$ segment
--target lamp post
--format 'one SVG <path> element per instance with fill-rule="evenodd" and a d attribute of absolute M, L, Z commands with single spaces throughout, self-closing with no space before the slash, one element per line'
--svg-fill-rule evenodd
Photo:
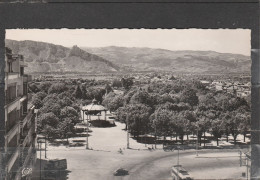
<path fill-rule="evenodd" d="M 127 149 L 131 148 L 130 147 L 129 142 L 129 118 L 128 113 L 126 118 L 127 124 Z"/>
<path fill-rule="evenodd" d="M 177 162 L 177 180 L 179 180 L 179 164 L 180 166 L 179 161 L 179 156 L 180 144 L 182 144 L 178 142 L 177 144 L 176 142 L 177 146 L 178 153 Z"/>
<path fill-rule="evenodd" d="M 42 144 L 40 142 L 40 180 L 41 180 L 41 150 Z"/>
<path fill-rule="evenodd" d="M 86 135 L 86 149 L 89 149 L 88 136 L 88 127 L 89 129 L 88 122 L 88 111 L 83 109 L 82 108 L 83 114 L 83 123 L 84 121 L 84 115 L 86 112 L 87 118 L 87 122 Z"/>
<path fill-rule="evenodd" d="M 41 140 L 43 139 L 39 139 L 37 142 L 39 146 L 40 143 L 40 180 L 41 180 L 41 155 L 42 143 L 45 143 Z"/>
<path fill-rule="evenodd" d="M 86 135 L 86 149 L 89 149 L 88 138 L 88 111 L 83 109 L 84 108 L 81 109 L 83 114 L 82 117 L 83 124 L 85 119 L 84 117 L 86 116 L 84 116 L 86 112 L 87 118 L 87 122 Z"/>
<path fill-rule="evenodd" d="M 196 156 L 198 156 L 198 147 L 199 139 L 198 141 L 199 137 L 199 132 L 197 127 L 197 135 L 196 148 Z"/>
<path fill-rule="evenodd" d="M 46 134 L 45 136 L 45 160 L 47 157 L 47 153 L 46 150 L 47 152 L 47 147 Z"/>

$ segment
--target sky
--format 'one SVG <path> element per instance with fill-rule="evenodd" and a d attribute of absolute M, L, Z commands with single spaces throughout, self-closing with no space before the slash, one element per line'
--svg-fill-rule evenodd
<path fill-rule="evenodd" d="M 198 50 L 205 51 L 210 50 L 225 53 L 233 53 L 237 54 L 250 55 L 251 43 L 250 44 L 251 36 L 251 31 L 247 29 L 206 29 L 8 29 L 6 32 L 6 39 L 19 40 L 31 40 L 51 43 L 67 47 L 71 47 L 74 45 L 81 47 L 99 47 L 112 46 L 135 47 L 139 47 L 158 48 L 172 50 Z"/>

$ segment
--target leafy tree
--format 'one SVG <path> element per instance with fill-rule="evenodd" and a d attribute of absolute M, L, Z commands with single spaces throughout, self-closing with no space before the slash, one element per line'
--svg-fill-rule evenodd
<path fill-rule="evenodd" d="M 75 98 L 80 99 L 82 99 L 83 95 L 82 97 L 82 92 L 80 87 L 78 84 L 73 94 L 75 97 Z"/>
<path fill-rule="evenodd" d="M 69 89 L 68 88 L 65 84 L 66 83 L 57 82 L 59 83 L 52 84 L 48 91 L 49 94 L 54 93 L 60 94 L 61 93 Z"/>
<path fill-rule="evenodd" d="M 163 104 L 167 102 L 173 103 L 177 102 L 168 94 L 166 93 L 162 95 L 161 95 L 159 99 L 159 102 L 157 103 Z"/>
<path fill-rule="evenodd" d="M 114 79 L 112 83 L 112 87 L 114 87 L 118 88 L 122 87 L 122 82 L 120 80 L 116 79 Z"/>
<path fill-rule="evenodd" d="M 198 121 L 196 123 L 196 128 L 198 132 L 198 136 L 200 143 L 201 146 L 201 139 L 203 132 L 205 136 L 205 132 L 207 132 L 211 126 L 211 124 L 210 120 L 206 117 L 200 116 Z"/>
<path fill-rule="evenodd" d="M 36 93 L 40 91 L 40 89 L 38 87 L 35 83 L 30 83 L 29 85 L 28 83 L 28 88 L 29 92 L 31 92 Z"/>
<path fill-rule="evenodd" d="M 120 96 L 115 96 L 110 93 L 109 92 L 109 97 L 107 97 L 103 100 L 103 104 L 111 111 L 116 111 L 119 107 L 123 107 L 124 105 L 124 100 L 123 96 L 119 95 Z"/>
<path fill-rule="evenodd" d="M 153 105 L 151 99 L 151 98 L 148 92 L 140 90 L 138 90 L 131 98 L 129 103 L 134 104 L 144 104 L 150 106 L 152 106 Z"/>
<path fill-rule="evenodd" d="M 130 101 L 132 97 L 137 91 L 136 89 L 132 89 L 130 90 L 125 94 L 124 99 L 124 104 L 128 104 Z"/>
<path fill-rule="evenodd" d="M 49 104 L 51 102 L 57 102 L 59 99 L 58 94 L 54 93 L 55 94 L 48 94 L 43 100 L 43 104 Z"/>
<path fill-rule="evenodd" d="M 63 138 L 67 137 L 65 138 L 67 138 L 67 142 L 69 137 L 72 133 L 72 131 L 74 127 L 74 124 L 71 118 L 67 117 L 68 118 L 65 118 L 58 124 L 59 136 Z"/>
<path fill-rule="evenodd" d="M 58 117 L 53 113 L 51 112 L 49 113 L 45 113 L 41 114 L 38 118 L 39 124 L 40 122 L 40 127 L 44 128 L 47 125 L 54 128 L 57 128 L 57 125 L 59 121 Z"/>
<path fill-rule="evenodd" d="M 33 100 L 35 98 L 41 99 L 39 100 L 43 100 L 47 95 L 45 92 L 41 92 L 41 91 L 37 93 L 33 96 Z"/>
<path fill-rule="evenodd" d="M 179 114 L 177 115 L 176 113 L 174 120 L 175 121 L 174 123 L 176 126 L 176 132 L 179 137 L 180 137 L 181 141 L 182 145 L 183 143 L 183 141 L 185 133 L 188 132 L 188 129 L 190 125 L 190 121 L 183 116 L 183 114 Z"/>
<path fill-rule="evenodd" d="M 182 102 L 188 103 L 192 106 L 194 106 L 198 105 L 199 102 L 198 97 L 196 94 L 196 91 L 192 89 L 186 89 L 182 92 L 181 97 L 182 98 L 180 98 Z"/>
<path fill-rule="evenodd" d="M 133 78 L 122 78 L 121 81 L 122 85 L 127 92 L 131 87 L 133 84 Z"/>
<path fill-rule="evenodd" d="M 232 135 L 234 140 L 234 144 L 236 144 L 236 140 L 239 133 L 240 133 L 239 128 L 239 126 L 244 117 L 243 118 L 243 114 L 233 111 L 235 112 L 231 112 L 230 119 L 228 119 L 228 124 L 230 132 Z"/>
<path fill-rule="evenodd" d="M 128 128 L 127 123 L 127 119 L 128 117 L 127 116 L 128 112 L 127 114 L 128 110 L 127 107 L 123 106 L 125 107 L 119 107 L 116 112 L 116 114 L 117 118 L 120 122 L 125 123 L 125 128 L 127 131 Z"/>
<path fill-rule="evenodd" d="M 245 143 L 245 138 L 247 133 L 249 132 L 250 128 L 250 114 L 247 112 L 242 113 L 244 114 L 240 113 L 238 116 L 240 119 L 241 117 L 240 121 L 239 128 L 244 137 L 244 141 Z"/>
<path fill-rule="evenodd" d="M 43 105 L 41 99 L 40 98 L 36 98 L 34 97 L 31 103 L 35 106 L 36 109 L 40 109 L 42 106 Z"/>
<path fill-rule="evenodd" d="M 81 86 L 82 98 L 82 99 L 86 99 L 87 95 L 86 97 L 87 90 L 86 92 L 86 87 L 87 86 L 83 85 Z"/>
<path fill-rule="evenodd" d="M 58 129 L 55 128 L 49 125 L 45 125 L 43 131 L 42 129 L 42 133 L 48 138 L 46 139 L 53 139 L 58 137 L 59 135 Z"/>
<path fill-rule="evenodd" d="M 151 108 L 145 105 L 141 104 L 130 104 L 124 107 L 120 108 L 119 107 L 118 116 L 121 117 L 126 117 L 127 120 L 128 118 L 128 128 L 129 128 L 131 133 L 138 137 L 141 133 L 145 133 L 147 131 L 149 123 L 149 117 L 151 113 Z"/>
<path fill-rule="evenodd" d="M 217 119 L 215 120 L 214 120 L 211 122 L 212 126 L 212 133 L 214 137 L 215 137 L 217 142 L 217 146 L 219 146 L 219 138 L 221 138 L 221 136 L 222 136 L 224 132 L 223 129 L 224 129 L 223 125 L 224 125 L 222 120 Z"/>
<path fill-rule="evenodd" d="M 39 86 L 39 89 L 44 92 L 47 93 L 48 93 L 49 88 L 51 87 L 52 83 L 47 81 L 48 82 L 45 81 L 43 82 L 41 82 Z"/>
<path fill-rule="evenodd" d="M 107 94 L 113 91 L 112 87 L 108 84 L 106 84 L 105 88 L 106 94 Z"/>
<path fill-rule="evenodd" d="M 172 112 L 166 109 L 160 108 L 158 108 L 151 117 L 153 117 L 152 122 L 153 126 L 156 131 L 156 135 L 159 135 L 164 137 L 164 141 L 166 138 L 166 136 L 172 135 L 172 129 L 171 124 L 172 120 Z"/>
<path fill-rule="evenodd" d="M 59 103 L 61 107 L 70 106 L 74 103 L 73 102 L 69 97 L 64 97 L 64 98 L 59 100 L 58 103 Z"/>
<path fill-rule="evenodd" d="M 62 110 L 61 108 L 60 117 L 62 119 L 70 118 L 68 119 L 72 120 L 70 121 L 74 123 L 79 119 L 79 115 L 77 111 L 72 107 L 68 106 L 64 107 Z"/>

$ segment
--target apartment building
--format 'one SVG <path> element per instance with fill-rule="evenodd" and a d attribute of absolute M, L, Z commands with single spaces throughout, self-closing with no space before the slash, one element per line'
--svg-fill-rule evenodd
<path fill-rule="evenodd" d="M 6 48 L 5 57 L 5 104 L 4 108 L 5 112 L 5 122 L 4 143 L 0 144 L 1 154 L 0 159 L 1 157 L 1 165 L 0 163 L 2 175 L 0 179 L 11 180 L 16 180 L 20 179 L 25 180 L 31 179 L 31 172 L 34 164 L 36 160 L 36 151 L 35 147 L 36 141 L 36 131 L 35 133 L 36 126 L 34 108 L 35 107 L 28 102 L 28 83 L 32 78 L 31 76 L 24 74 L 24 69 L 26 66 L 22 55 L 17 55 L 13 54 L 11 49 Z"/>

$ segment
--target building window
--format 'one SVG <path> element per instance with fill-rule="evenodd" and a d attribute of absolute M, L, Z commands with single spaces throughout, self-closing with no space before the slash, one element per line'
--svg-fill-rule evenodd
<path fill-rule="evenodd" d="M 12 67 L 12 62 L 8 62 L 8 71 L 9 73 L 13 72 Z"/>
<path fill-rule="evenodd" d="M 9 113 L 8 113 L 7 117 L 6 128 L 6 132 L 10 131 L 15 125 L 17 121 L 18 123 L 19 114 L 18 114 L 17 113 L 16 109 L 14 110 Z M 19 110 L 18 112 L 19 113 Z"/>
<path fill-rule="evenodd" d="M 6 94 L 7 99 L 6 97 L 7 103 L 9 103 L 16 99 L 17 96 L 16 91 L 16 85 L 12 85 L 14 86 L 8 86 Z"/>
<path fill-rule="evenodd" d="M 20 67 L 20 75 L 23 76 L 24 74 L 24 67 Z"/>
<path fill-rule="evenodd" d="M 28 93 L 28 92 L 27 89 L 28 91 L 27 84 L 28 83 L 24 83 L 23 86 L 23 95 L 27 95 Z"/>

